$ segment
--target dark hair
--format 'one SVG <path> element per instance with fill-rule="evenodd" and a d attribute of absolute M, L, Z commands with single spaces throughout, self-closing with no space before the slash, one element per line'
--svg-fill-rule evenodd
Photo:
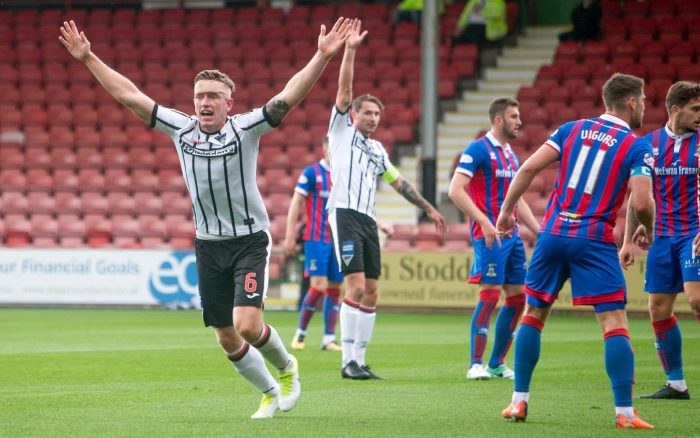
<path fill-rule="evenodd" d="M 384 104 L 376 97 L 370 94 L 364 94 L 357 97 L 353 100 L 352 107 L 355 112 L 358 112 L 362 106 L 363 103 L 367 101 L 375 103 L 379 107 L 380 111 L 384 111 Z"/>
<path fill-rule="evenodd" d="M 670 115 L 672 106 L 684 107 L 686 104 L 692 100 L 700 97 L 700 84 L 687 81 L 680 81 L 673 84 L 669 89 L 667 93 L 665 103 L 668 112 Z"/>
<path fill-rule="evenodd" d="M 606 109 L 621 109 L 629 97 L 637 98 L 642 95 L 644 87 L 644 80 L 636 76 L 619 73 L 615 73 L 604 83 L 602 90 L 602 96 Z"/>
<path fill-rule="evenodd" d="M 518 107 L 519 103 L 516 99 L 505 97 L 503 98 L 497 98 L 492 101 L 489 106 L 489 118 L 492 124 L 495 120 L 495 116 L 499 115 L 503 116 L 508 107 Z"/>
<path fill-rule="evenodd" d="M 196 75 L 194 79 L 194 84 L 201 80 L 213 80 L 221 82 L 225 84 L 231 91 L 231 92 L 235 92 L 235 85 L 228 75 L 218 70 L 203 70 Z"/>

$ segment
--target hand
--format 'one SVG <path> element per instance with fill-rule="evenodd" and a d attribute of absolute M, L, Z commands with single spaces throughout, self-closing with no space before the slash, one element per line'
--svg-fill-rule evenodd
<path fill-rule="evenodd" d="M 394 231 L 394 230 L 393 226 L 387 224 L 381 223 L 380 222 L 379 227 L 379 228 L 387 237 L 391 237 L 393 235 Z"/>
<path fill-rule="evenodd" d="M 626 270 L 634 264 L 634 259 L 633 244 L 623 244 L 618 254 L 621 266 Z"/>
<path fill-rule="evenodd" d="M 510 238 L 513 230 L 515 226 L 515 219 L 513 214 L 505 214 L 502 211 L 497 218 L 496 227 L 498 234 L 503 237 Z"/>
<path fill-rule="evenodd" d="M 62 27 L 59 28 L 63 36 L 59 36 L 59 40 L 74 58 L 82 62 L 90 55 L 90 43 L 83 32 L 78 30 L 73 20 L 69 22 L 64 22 Z"/>
<path fill-rule="evenodd" d="M 502 233 L 498 232 L 496 228 L 489 220 L 484 223 L 480 223 L 486 246 L 489 249 L 493 248 L 494 241 L 496 242 L 499 248 L 501 245 L 501 236 L 510 237 L 510 231 L 506 236 L 506 233 Z"/>
<path fill-rule="evenodd" d="M 283 247 L 285 251 L 288 255 L 292 256 L 295 254 L 296 244 L 295 240 L 292 236 L 292 238 L 285 238 L 285 239 L 283 243 Z"/>
<path fill-rule="evenodd" d="M 366 30 L 360 34 L 361 28 L 361 20 L 355 19 L 352 23 L 348 38 L 346 42 L 346 46 L 354 49 L 358 47 L 362 42 L 368 31 Z"/>
<path fill-rule="evenodd" d="M 636 244 L 640 249 L 645 250 L 649 249 L 653 240 L 653 236 L 649 236 L 645 226 L 641 224 L 635 231 L 632 237 L 632 242 Z"/>
<path fill-rule="evenodd" d="M 336 22 L 330 32 L 326 35 L 326 29 L 325 25 L 321 25 L 320 32 L 318 39 L 318 50 L 323 54 L 329 56 L 334 56 L 343 45 L 344 45 L 350 34 L 350 29 L 353 22 L 352 20 L 340 17 Z"/>
<path fill-rule="evenodd" d="M 700 233 L 698 233 L 695 237 L 692 244 L 693 252 L 694 255 L 696 256 L 700 256 Z"/>
<path fill-rule="evenodd" d="M 447 226 L 446 222 L 444 218 L 437 210 L 433 208 L 427 214 L 428 218 L 435 224 L 436 229 L 440 235 L 441 238 L 446 234 L 447 230 Z"/>

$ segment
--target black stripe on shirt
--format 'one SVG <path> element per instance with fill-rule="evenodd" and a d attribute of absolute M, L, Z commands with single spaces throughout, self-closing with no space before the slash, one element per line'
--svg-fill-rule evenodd
<path fill-rule="evenodd" d="M 221 221 L 219 217 L 215 197 L 215 193 L 212 182 L 211 167 L 211 157 L 207 157 L 207 170 L 209 187 L 211 199 L 215 217 L 217 218 L 219 229 L 219 235 L 222 235 L 222 225 Z"/>
<path fill-rule="evenodd" d="M 157 111 L 159 106 L 157 103 L 154 103 L 154 106 L 152 110 L 151 116 L 150 127 L 153 128 L 156 126 L 157 115 Z"/>
<path fill-rule="evenodd" d="M 198 184 L 195 166 L 195 157 L 196 156 L 192 155 L 192 164 L 191 162 L 192 168 L 192 174 L 195 185 L 195 190 L 197 201 L 205 223 L 205 229 L 206 233 L 209 233 L 209 228 L 206 213 L 203 208 L 202 202 L 199 195 Z"/>
<path fill-rule="evenodd" d="M 251 221 L 247 199 L 247 194 L 245 186 L 245 179 L 243 161 L 243 150 L 242 143 L 240 137 L 238 133 L 233 126 L 232 119 L 228 119 L 231 126 L 232 130 L 238 141 L 241 146 L 239 149 L 239 166 L 241 185 L 241 190 L 243 197 L 243 201 L 246 218 L 243 224 L 247 224 L 249 228 L 249 234 L 253 233 L 252 227 L 253 221 Z"/>
<path fill-rule="evenodd" d="M 193 218 L 196 225 L 197 222 L 197 214 L 195 206 L 191 199 L 191 195 L 192 191 L 190 185 L 188 177 L 187 164 L 184 153 L 183 146 L 184 143 L 182 139 L 183 136 L 193 131 L 195 127 L 193 127 L 180 134 L 179 140 L 180 148 L 178 152 L 181 159 L 182 167 L 181 171 L 182 171 L 188 193 L 190 193 L 190 197 L 193 213 Z"/>
<path fill-rule="evenodd" d="M 354 153 L 354 147 L 355 139 L 358 131 L 354 131 L 353 136 L 351 140 L 350 151 L 350 166 L 348 180 L 348 189 L 347 187 L 348 195 L 348 199 L 347 204 L 349 208 L 351 204 L 351 183 L 352 179 L 353 169 L 354 159 L 353 161 Z"/>
<path fill-rule="evenodd" d="M 227 164 L 229 157 L 223 157 L 223 163 L 225 183 L 226 190 L 226 194 L 231 221 L 231 224 L 234 236 L 237 236 L 235 220 L 233 209 L 233 205 L 231 199 L 231 195 L 229 181 L 229 176 L 228 171 Z"/>

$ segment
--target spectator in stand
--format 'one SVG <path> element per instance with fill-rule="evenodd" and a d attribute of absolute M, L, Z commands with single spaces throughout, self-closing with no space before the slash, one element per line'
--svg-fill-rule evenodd
<path fill-rule="evenodd" d="M 508 27 L 506 19 L 507 12 L 505 0 L 469 0 L 465 6 L 457 22 L 453 35 L 453 43 L 457 44 L 462 43 L 467 43 L 476 44 L 481 47 L 488 46 L 499 46 L 502 40 L 506 35 L 508 31 Z"/>
<path fill-rule="evenodd" d="M 568 41 L 579 41 L 596 40 L 600 38 L 601 32 L 601 27 L 600 23 L 602 16 L 602 9 L 598 0 L 583 0 L 580 5 L 573 9 L 571 16 L 571 20 L 573 24 L 573 30 L 559 34 L 559 39 L 561 42 Z"/>
<path fill-rule="evenodd" d="M 402 0 L 397 7 L 397 8 L 393 15 L 392 22 L 395 25 L 401 22 L 411 22 L 420 25 L 422 17 L 422 11 L 424 4 L 424 0 Z M 444 11 L 444 0 L 439 0 L 439 12 L 441 15 Z"/>

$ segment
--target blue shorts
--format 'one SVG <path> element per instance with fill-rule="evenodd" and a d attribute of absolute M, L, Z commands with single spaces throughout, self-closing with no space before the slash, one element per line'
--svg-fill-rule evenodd
<path fill-rule="evenodd" d="M 474 261 L 471 268 L 469 279 L 469 283 L 481 283 L 499 285 L 509 284 L 516 285 L 520 285 L 524 284 L 526 272 L 526 260 L 524 248 L 521 238 L 517 236 L 513 236 L 512 238 L 502 239 L 500 248 L 495 242 L 491 249 L 487 248 L 485 244 L 485 239 L 481 238 L 473 242 L 474 252 Z"/>
<path fill-rule="evenodd" d="M 316 242 L 310 241 L 304 241 L 304 256 L 305 254 L 304 266 L 305 272 L 308 272 L 309 276 L 316 276 L 327 277 L 330 282 L 343 282 L 343 276 L 339 268 L 331 243 Z"/>
<path fill-rule="evenodd" d="M 574 305 L 596 305 L 615 302 L 626 302 L 626 287 L 615 244 L 581 238 L 563 237 L 540 232 L 528 269 L 525 289 L 529 303 L 532 297 L 547 303 L 553 303 L 566 280 L 571 278 L 572 300 Z"/>
<path fill-rule="evenodd" d="M 660 293 L 680 293 L 684 291 L 683 283 L 693 281 L 700 281 L 700 257 L 693 257 L 692 244 L 695 234 L 682 236 L 661 236 L 656 238 L 648 252 L 647 259 L 647 267 L 645 277 L 645 292 Z"/>

